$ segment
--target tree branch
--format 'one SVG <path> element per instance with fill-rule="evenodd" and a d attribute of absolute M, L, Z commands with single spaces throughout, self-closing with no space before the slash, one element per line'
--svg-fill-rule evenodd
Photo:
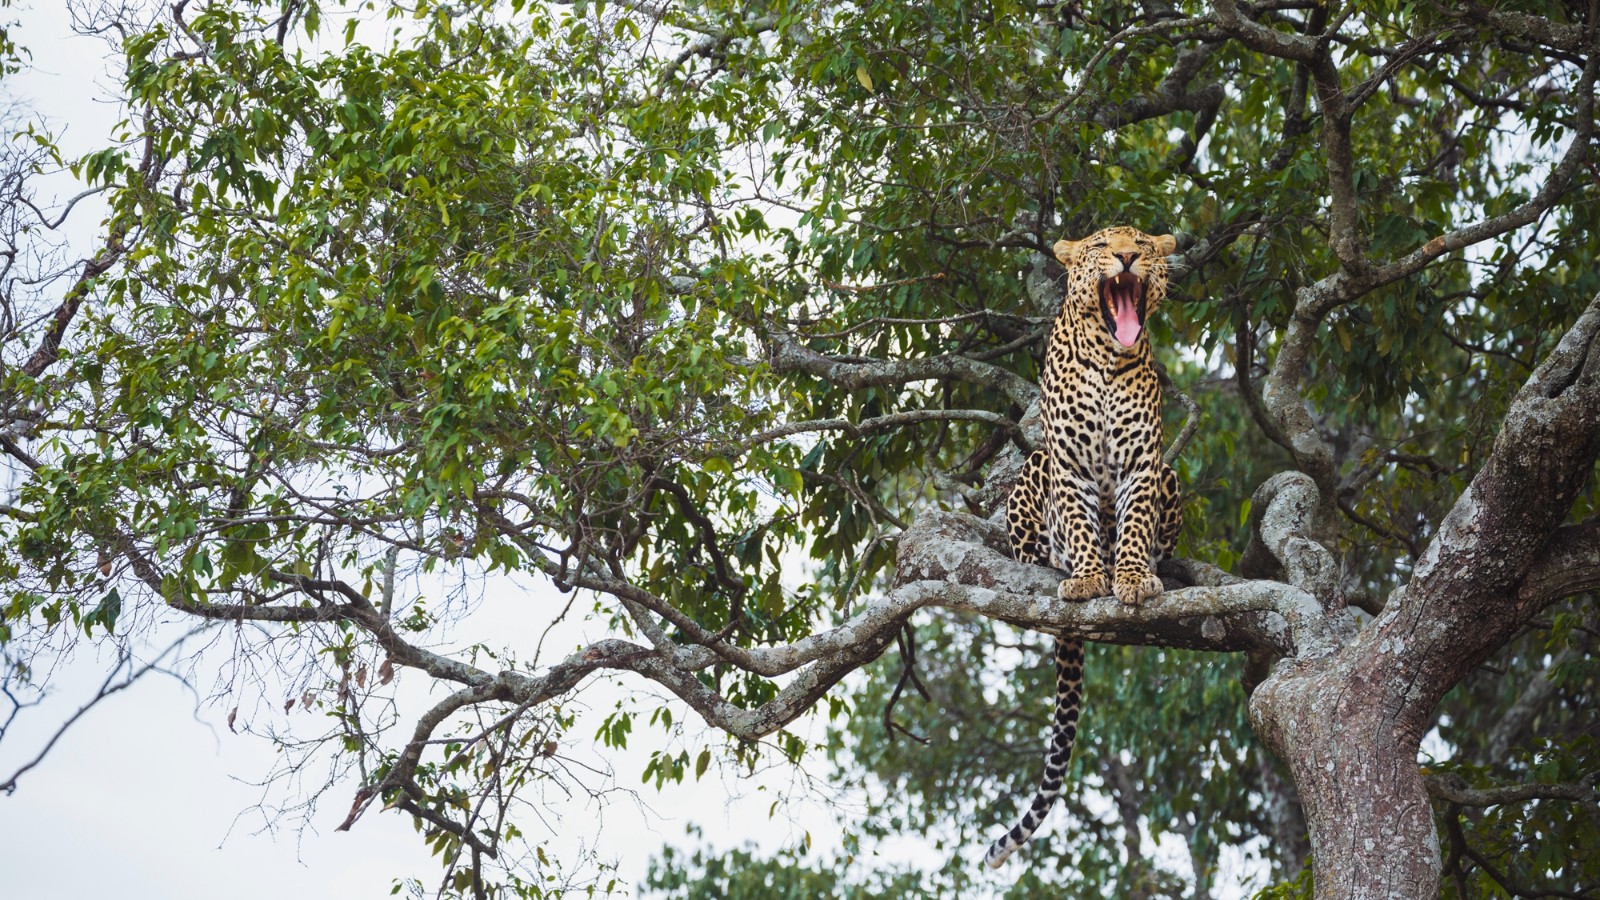
<path fill-rule="evenodd" d="M 1462 806 L 1485 807 L 1538 800 L 1559 800 L 1577 802 L 1600 803 L 1600 791 L 1596 790 L 1596 772 L 1577 782 L 1567 783 L 1539 783 L 1508 785 L 1479 789 L 1470 788 L 1463 776 L 1454 773 L 1428 775 L 1424 781 L 1430 795 L 1437 799 Z"/>
<path fill-rule="evenodd" d="M 212 627 L 209 621 L 191 629 L 150 660 L 135 668 L 133 656 L 126 651 L 122 652 L 117 662 L 93 696 L 57 728 L 34 757 L 22 765 L 0 784 L 0 793 L 11 794 L 16 790 L 19 779 L 43 760 L 63 735 L 80 719 L 103 700 L 131 686 L 151 671 L 165 671 L 160 668 L 161 662 L 196 635 Z M 117 681 L 117 674 L 127 668 L 128 674 L 121 680 Z"/>
<path fill-rule="evenodd" d="M 1572 54 L 1582 54 L 1587 48 L 1583 28 L 1578 25 L 1564 25 L 1543 17 L 1509 10 L 1487 8 L 1475 3 L 1452 1 L 1433 4 L 1434 8 L 1447 16 L 1473 21 L 1498 34 L 1515 36 L 1534 43 Z"/>
<path fill-rule="evenodd" d="M 831 430 L 844 431 L 852 437 L 858 437 L 875 432 L 930 421 L 970 421 L 983 422 L 1005 430 L 1014 430 L 1018 425 L 1005 416 L 985 410 L 969 409 L 917 409 L 856 421 L 841 419 L 814 420 L 788 423 L 757 434 L 743 441 L 746 446 L 764 443 L 778 438 L 800 433 Z"/>
<path fill-rule="evenodd" d="M 1565 193 L 1573 177 L 1588 157 L 1594 130 L 1596 80 L 1600 72 L 1600 49 L 1588 57 L 1576 89 L 1577 107 L 1568 148 L 1548 176 L 1544 184 L 1532 198 L 1510 211 L 1437 236 L 1413 252 L 1375 270 L 1368 276 L 1342 288 L 1339 294 L 1352 293 L 1352 297 L 1411 275 L 1439 257 L 1533 223 Z M 1329 309 L 1338 303 L 1347 301 L 1328 302 Z"/>
<path fill-rule="evenodd" d="M 848 389 L 907 384 L 930 380 L 959 380 L 980 384 L 1001 391 L 1013 402 L 1026 409 L 1038 396 L 1037 386 L 1005 368 L 953 354 L 921 359 L 850 361 L 834 359 L 805 347 L 792 337 L 785 335 L 772 335 L 769 339 L 769 362 L 777 372 L 809 374 Z"/>
<path fill-rule="evenodd" d="M 1320 51 L 1321 43 L 1312 37 L 1278 31 L 1263 25 L 1244 15 L 1237 0 L 1214 0 L 1213 5 L 1219 25 L 1248 47 L 1275 57 L 1307 63 L 1312 62 Z"/>
<path fill-rule="evenodd" d="M 1502 644 L 1535 613 L 1562 594 L 1591 587 L 1600 575 L 1600 524 L 1593 520 L 1566 528 L 1559 528 L 1600 453 L 1600 374 L 1600 294 L 1596 297 L 1513 399 L 1489 457 L 1449 511 L 1416 566 L 1412 579 L 1369 630 L 1371 640 L 1397 642 L 1409 664 L 1418 666 L 1415 699 L 1430 709 L 1440 695 Z"/>

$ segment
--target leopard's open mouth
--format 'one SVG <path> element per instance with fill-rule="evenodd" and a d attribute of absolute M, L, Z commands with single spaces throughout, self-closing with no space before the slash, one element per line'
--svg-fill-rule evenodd
<path fill-rule="evenodd" d="M 1128 270 L 1117 275 L 1099 280 L 1099 290 L 1102 301 L 1102 311 L 1107 327 L 1120 344 L 1126 347 L 1132 347 L 1141 333 L 1146 314 L 1145 301 L 1145 286 L 1141 279 Z"/>

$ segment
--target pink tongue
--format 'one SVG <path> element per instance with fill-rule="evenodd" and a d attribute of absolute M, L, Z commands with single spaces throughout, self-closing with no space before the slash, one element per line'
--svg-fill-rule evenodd
<path fill-rule="evenodd" d="M 1131 347 L 1138 338 L 1141 328 L 1138 318 L 1136 306 L 1134 302 L 1119 299 L 1115 304 L 1115 337 L 1122 345 Z"/>

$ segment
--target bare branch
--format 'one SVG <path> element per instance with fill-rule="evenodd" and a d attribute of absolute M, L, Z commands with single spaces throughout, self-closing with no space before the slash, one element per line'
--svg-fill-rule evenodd
<path fill-rule="evenodd" d="M 102 186 L 84 190 L 75 195 L 66 202 L 57 217 L 53 221 L 28 198 L 20 195 L 18 199 L 35 213 L 44 227 L 50 230 L 55 230 L 63 223 L 77 204 L 87 198 L 106 191 L 108 187 Z"/>
<path fill-rule="evenodd" d="M 780 17 L 774 13 L 742 21 L 738 27 L 703 31 L 700 37 L 689 43 L 673 60 L 668 63 L 656 77 L 658 83 L 655 93 L 659 98 L 673 82 L 674 77 L 690 59 L 699 56 L 715 56 L 734 40 L 754 36 L 774 28 Z"/>
<path fill-rule="evenodd" d="M 1152 94 L 1098 110 L 1094 120 L 1104 128 L 1113 129 L 1179 111 L 1196 112 L 1209 111 L 1213 116 L 1224 100 L 1225 93 L 1221 84 L 1213 83 L 1189 92 L 1186 87 L 1214 53 L 1213 45 L 1203 44 L 1180 51 L 1171 68 Z M 1201 18 L 1186 21 L 1197 23 L 1207 21 Z"/>
<path fill-rule="evenodd" d="M 1212 5 L 1216 12 L 1217 22 L 1249 48 L 1277 57 L 1307 63 L 1312 62 L 1323 49 L 1321 42 L 1308 36 L 1281 32 L 1258 23 L 1244 14 L 1237 0 L 1215 0 Z"/>
<path fill-rule="evenodd" d="M 1600 518 L 1591 518 L 1583 522 L 1558 528 L 1530 567 L 1517 590 L 1525 599 L 1544 605 L 1559 599 L 1600 588 Z"/>
<path fill-rule="evenodd" d="M 1007 430 L 1017 429 L 1017 424 L 1006 417 L 989 411 L 972 409 L 919 409 L 890 414 L 858 421 L 843 419 L 814 420 L 788 423 L 752 436 L 743 442 L 747 446 L 764 443 L 778 438 L 800 433 L 833 430 L 844 431 L 854 437 L 908 425 L 931 421 L 971 421 L 982 422 Z"/>
<path fill-rule="evenodd" d="M 189 640 L 212 627 L 212 623 L 205 622 L 191 629 L 150 660 L 136 667 L 132 654 L 124 650 L 94 695 L 55 730 L 34 757 L 22 765 L 0 784 L 0 793 L 11 794 L 16 790 L 20 778 L 43 761 L 61 737 L 87 713 L 105 699 L 131 686 L 150 673 L 164 671 L 161 667 L 163 662 Z M 117 676 L 125 670 L 128 674 L 119 680 Z"/>
<path fill-rule="evenodd" d="M 1000 390 L 1012 401 L 1025 408 L 1038 396 L 1037 386 L 1005 368 L 954 354 L 920 359 L 858 361 L 834 359 L 807 348 L 790 336 L 775 335 L 770 338 L 769 357 L 771 364 L 776 371 L 806 373 L 849 389 L 913 383 L 930 380 L 959 380 L 980 384 Z"/>
<path fill-rule="evenodd" d="M 1496 33 L 1514 36 L 1548 47 L 1572 54 L 1581 54 L 1587 49 L 1583 26 L 1558 23 L 1544 17 L 1508 10 L 1488 8 L 1475 3 L 1451 1 L 1433 4 L 1434 8 L 1448 16 L 1473 21 Z"/>
<path fill-rule="evenodd" d="M 1539 783 L 1510 785 L 1479 789 L 1470 788 L 1463 777 L 1454 773 L 1429 775 L 1424 781 L 1430 795 L 1438 799 L 1462 806 L 1485 807 L 1538 800 L 1560 800 L 1578 802 L 1600 803 L 1600 791 L 1596 790 L 1596 772 L 1581 781 L 1570 783 Z"/>
<path fill-rule="evenodd" d="M 1040 324 L 1052 321 L 1049 317 L 1033 317 L 1002 313 L 986 309 L 952 316 L 933 318 L 872 317 L 837 331 L 803 335 L 809 340 L 837 339 L 868 328 L 875 328 L 885 325 L 907 326 L 944 325 L 981 319 L 985 320 L 996 318 Z M 850 287 L 823 282 L 831 287 L 855 291 L 865 291 L 888 285 L 861 287 Z M 790 320 L 797 324 L 805 324 L 798 320 Z"/>
<path fill-rule="evenodd" d="M 1048 111 L 1037 117 L 1034 121 L 1050 121 L 1059 116 L 1084 96 L 1092 82 L 1091 76 L 1100 63 L 1120 45 L 1135 38 L 1188 28 L 1196 28 L 1212 24 L 1214 20 L 1209 15 L 1189 18 L 1164 19 L 1151 24 L 1126 27 L 1105 41 L 1088 62 L 1082 66 L 1077 87 Z M 1118 122 L 1119 125 L 1153 116 L 1134 116 L 1130 113 L 1128 118 Z M 1177 87 L 1188 80 L 1185 76 Z M 1179 107 L 1169 106 L 1167 112 Z"/>

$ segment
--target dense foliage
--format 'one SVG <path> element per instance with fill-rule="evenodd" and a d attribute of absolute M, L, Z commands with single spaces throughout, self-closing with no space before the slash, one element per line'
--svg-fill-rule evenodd
<path fill-rule="evenodd" d="M 1001 882 L 976 870 L 974 854 L 1036 780 L 1048 712 L 1047 639 L 990 619 L 938 610 L 912 618 L 898 646 L 826 697 L 834 727 L 824 748 L 780 731 L 770 744 L 748 740 L 734 711 L 785 700 L 783 684 L 737 654 L 788 645 L 842 621 L 892 585 L 897 536 L 936 507 L 987 514 L 1001 497 L 991 466 L 1028 443 L 1028 399 L 1054 303 L 1052 243 L 1118 222 L 1182 236 L 1180 270 L 1151 334 L 1172 382 L 1205 412 L 1177 467 L 1187 495 L 1181 555 L 1247 569 L 1252 490 L 1276 471 L 1310 470 L 1341 515 L 1327 526 L 1349 602 L 1374 612 L 1406 578 L 1491 449 L 1512 395 L 1600 289 L 1600 177 L 1584 117 L 1597 54 L 1593 5 L 1528 0 L 1502 6 L 1565 30 L 1553 38 L 1474 13 L 1472 4 L 1260 2 L 1244 12 L 1278 33 L 1325 35 L 1351 107 L 1348 148 L 1328 147 L 1309 66 L 1250 48 L 1203 3 L 501 3 L 228 1 L 120 19 L 128 117 L 118 144 L 67 165 L 111 204 L 90 264 L 46 273 L 7 268 L 0 362 L 0 639 L 12 684 L 37 687 L 55 656 L 83 642 L 130 641 L 170 615 L 267 623 L 272 650 L 249 664 L 288 674 L 338 723 L 318 751 L 358 759 L 369 793 L 413 815 L 458 876 L 453 890 L 539 896 L 542 853 L 521 853 L 512 796 L 541 778 L 558 778 L 545 742 L 578 739 L 557 700 L 611 650 L 561 663 L 520 647 L 448 658 L 425 649 L 459 609 L 426 594 L 428 572 L 531 572 L 577 590 L 618 638 L 719 649 L 677 675 L 631 657 L 614 665 L 658 680 L 735 738 L 714 751 L 742 761 L 823 751 L 872 801 L 851 842 L 922 832 L 948 862 L 932 872 L 872 872 L 854 851 L 833 861 L 706 850 L 663 856 L 647 887 L 674 896 L 808 896 L 848 883 L 862 896 L 1011 888 L 1011 895 L 1207 896 L 1219 886 L 1294 881 L 1307 857 L 1289 783 L 1245 716 L 1256 674 L 1240 655 L 1103 644 L 1088 656 L 1088 707 L 1067 804 Z M 1472 784 L 1595 781 L 1596 604 L 1588 594 L 1556 604 L 1441 703 L 1422 764 Z M 1593 802 L 1543 799 L 1476 809 L 1438 802 L 1447 897 L 1600 889 L 1600 825 Z M 1433 256 L 1328 314 L 1306 363 L 1304 404 L 1333 459 L 1318 472 L 1265 409 L 1259 384 L 1293 320 L 1296 292 L 1344 266 L 1330 193 L 1343 177 L 1356 191 L 1364 255 L 1402 260 L 1450 229 L 1507 214 L 1554 187 L 1535 220 Z M 376 703 L 398 666 L 456 684 L 419 733 L 455 741 L 430 750 Z M 698 778 L 705 755 L 656 756 L 646 780 Z M 893 641 L 887 633 L 823 676 L 802 708 Z M 601 732 L 608 745 L 663 722 L 620 710 Z M 49 160 L 49 137 L 34 129 L 29 160 Z M 13 215 L 12 248 L 34 239 Z"/>

